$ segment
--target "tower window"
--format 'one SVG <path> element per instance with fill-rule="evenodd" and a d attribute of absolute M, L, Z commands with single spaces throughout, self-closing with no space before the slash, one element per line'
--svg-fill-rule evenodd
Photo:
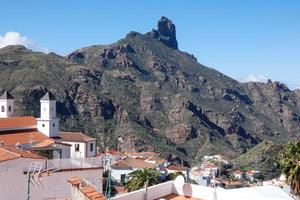
<path fill-rule="evenodd" d="M 94 149 L 94 144 L 92 143 L 90 143 L 90 151 L 91 153 Z"/>
<path fill-rule="evenodd" d="M 78 152 L 79 150 L 79 144 L 75 144 L 75 151 Z"/>
<path fill-rule="evenodd" d="M 1 112 L 5 112 L 5 107 L 3 105 L 1 108 Z"/>
<path fill-rule="evenodd" d="M 53 127 L 55 127 L 55 123 L 53 123 Z"/>
<path fill-rule="evenodd" d="M 11 106 L 9 106 L 8 109 L 9 112 L 11 112 Z"/>
<path fill-rule="evenodd" d="M 45 124 L 42 124 L 42 127 L 45 127 Z"/>

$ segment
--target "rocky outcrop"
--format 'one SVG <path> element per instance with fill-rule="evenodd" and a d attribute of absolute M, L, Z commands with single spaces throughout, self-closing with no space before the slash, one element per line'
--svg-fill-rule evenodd
<path fill-rule="evenodd" d="M 151 36 L 157 39 L 167 46 L 172 48 L 174 49 L 178 49 L 178 43 L 176 39 L 176 30 L 175 26 L 171 20 L 170 20 L 166 17 L 162 16 L 157 25 L 157 30 L 154 30 L 148 34 Z"/>
<path fill-rule="evenodd" d="M 178 124 L 173 127 L 174 128 L 168 129 L 166 131 L 166 136 L 171 140 L 176 143 L 183 143 L 188 141 L 197 137 L 197 132 L 195 128 L 189 125 L 185 124 Z"/>

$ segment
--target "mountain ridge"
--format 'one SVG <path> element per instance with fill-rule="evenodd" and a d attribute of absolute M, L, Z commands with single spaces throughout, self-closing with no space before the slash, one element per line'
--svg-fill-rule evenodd
<path fill-rule="evenodd" d="M 28 50 L 20 46 L 11 46 L 0 49 L 0 75 L 1 79 L 0 90 L 10 90 L 16 98 L 17 115 L 32 115 L 38 117 L 39 111 L 39 99 L 48 89 L 58 97 L 57 111 L 60 118 L 62 130 L 82 131 L 98 138 L 98 144 L 103 150 L 109 147 L 136 150 L 154 150 L 162 153 L 170 159 L 183 159 L 186 163 L 191 164 L 198 162 L 204 154 L 221 153 L 231 158 L 246 152 L 256 145 L 266 140 L 285 143 L 299 138 L 300 108 L 300 94 L 298 90 L 291 91 L 285 85 L 278 82 L 258 83 L 241 83 L 213 69 L 200 64 L 193 55 L 178 50 L 178 45 L 175 26 L 171 20 L 163 17 L 157 23 L 162 27 L 144 34 L 133 32 L 128 33 L 126 37 L 110 45 L 94 45 L 78 49 L 64 57 L 53 53 L 45 54 Z M 118 138 L 122 138 L 123 143 L 118 143 Z"/>

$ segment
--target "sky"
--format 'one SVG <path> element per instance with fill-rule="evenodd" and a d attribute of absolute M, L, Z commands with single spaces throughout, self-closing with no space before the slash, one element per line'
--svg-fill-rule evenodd
<path fill-rule="evenodd" d="M 91 45 L 100 44 L 110 44 L 124 37 L 129 31 L 136 31 L 144 33 L 156 28 L 157 22 L 162 15 L 171 19 L 176 26 L 177 38 L 180 50 L 188 52 L 194 55 L 200 63 L 215 69 L 239 81 L 265 81 L 269 79 L 287 84 L 291 89 L 300 88 L 300 0 L 253 0 L 249 1 L 237 0 L 148 0 L 91 0 L 87 1 L 63 0 L 28 0 L 24 1 L 14 0 L 0 0 L 0 48 L 9 44 L 22 44 L 31 49 L 46 52 L 55 52 L 62 55 L 66 55 L 77 49 Z"/>

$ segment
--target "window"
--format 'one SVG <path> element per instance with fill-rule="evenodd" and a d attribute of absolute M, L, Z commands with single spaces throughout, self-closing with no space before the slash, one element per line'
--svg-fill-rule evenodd
<path fill-rule="evenodd" d="M 94 144 L 92 143 L 90 143 L 90 152 L 92 152 L 94 148 Z"/>
<path fill-rule="evenodd" d="M 5 112 L 5 107 L 3 105 L 1 108 L 1 112 Z"/>
<path fill-rule="evenodd" d="M 55 123 L 53 123 L 53 127 L 55 127 Z"/>
<path fill-rule="evenodd" d="M 8 109 L 9 112 L 11 112 L 11 106 L 9 106 Z"/>
<path fill-rule="evenodd" d="M 75 151 L 78 152 L 79 150 L 79 144 L 75 144 Z"/>
<path fill-rule="evenodd" d="M 45 124 L 42 124 L 42 127 L 45 127 Z"/>

